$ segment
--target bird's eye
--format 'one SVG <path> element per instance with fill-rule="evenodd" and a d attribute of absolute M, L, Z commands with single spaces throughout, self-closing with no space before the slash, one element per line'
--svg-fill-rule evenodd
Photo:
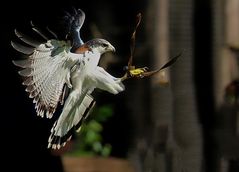
<path fill-rule="evenodd" d="M 108 47 L 108 44 L 104 43 L 101 45 L 104 47 Z"/>

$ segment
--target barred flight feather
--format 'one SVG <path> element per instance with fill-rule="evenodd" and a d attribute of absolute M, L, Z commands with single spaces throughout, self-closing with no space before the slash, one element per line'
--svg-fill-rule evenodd
<path fill-rule="evenodd" d="M 37 47 L 42 43 L 35 41 L 37 40 L 34 40 L 28 37 L 15 29 L 15 34 L 20 40 L 29 45 L 33 47 Z"/>
<path fill-rule="evenodd" d="M 28 92 L 30 98 L 33 98 L 33 103 L 35 103 L 35 107 L 37 115 L 43 117 L 51 118 L 56 110 L 58 103 L 64 99 L 62 96 L 63 90 L 64 84 L 65 86 L 67 75 L 68 77 L 73 64 L 72 62 L 77 58 L 71 59 L 70 55 L 66 51 L 70 50 L 70 45 L 61 41 L 54 40 L 54 45 L 52 44 L 52 40 L 48 40 L 47 43 L 41 44 L 37 48 L 32 48 L 26 47 L 20 44 L 12 42 L 12 46 L 18 51 L 25 54 L 29 54 L 29 58 L 22 60 L 13 60 L 13 64 L 23 69 L 18 72 L 23 78 L 22 84 L 27 86 L 26 87 L 25 91 Z M 25 39 L 23 35 L 16 31 L 16 33 L 19 39 L 26 43 L 31 43 L 29 40 Z M 63 51 L 56 54 L 58 55 L 53 56 L 51 51 L 55 49 L 61 50 Z M 58 49 L 58 45 L 60 47 L 65 46 L 64 48 Z"/>

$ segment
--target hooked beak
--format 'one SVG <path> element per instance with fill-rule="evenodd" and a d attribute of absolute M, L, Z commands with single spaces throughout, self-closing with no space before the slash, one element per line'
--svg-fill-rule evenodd
<path fill-rule="evenodd" d="M 114 46 L 110 44 L 108 48 L 109 50 L 110 51 L 115 52 L 116 51 Z"/>

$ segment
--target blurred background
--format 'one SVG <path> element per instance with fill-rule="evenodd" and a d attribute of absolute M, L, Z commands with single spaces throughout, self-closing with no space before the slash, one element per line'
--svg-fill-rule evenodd
<path fill-rule="evenodd" d="M 146 66 L 153 70 L 159 68 L 170 58 L 182 52 L 184 53 L 173 66 L 152 77 L 138 80 L 134 79 L 125 81 L 126 90 L 118 95 L 112 95 L 108 93 L 96 90 L 95 97 L 98 107 L 110 104 L 112 116 L 102 123 L 101 142 L 111 144 L 110 157 L 125 160 L 133 166 L 133 171 L 144 172 L 239 172 L 239 127 L 238 104 L 239 85 L 238 78 L 239 37 L 239 0 L 97 0 L 85 1 L 79 0 L 57 1 L 46 1 L 16 1 L 18 2 L 7 1 L 1 5 L 1 76 L 2 80 L 1 85 L 1 150 L 3 158 L 1 168 L 5 168 L 9 171 L 21 170 L 26 171 L 64 171 L 65 162 L 63 158 L 67 152 L 55 153 L 46 149 L 50 129 L 55 119 L 50 120 L 38 118 L 35 114 L 34 107 L 21 84 L 21 79 L 17 73 L 17 69 L 11 62 L 21 56 L 10 46 L 10 41 L 15 39 L 14 30 L 16 28 L 26 34 L 30 31 L 30 20 L 42 27 L 48 26 L 63 39 L 65 33 L 60 26 L 61 17 L 73 7 L 82 9 L 86 14 L 86 19 L 81 32 L 84 41 L 97 37 L 105 38 L 115 46 L 117 53 L 105 55 L 100 63 L 108 72 L 117 77 L 121 77 L 124 73 L 123 68 L 127 63 L 130 53 L 130 38 L 136 23 L 136 15 L 140 12 L 142 16 L 142 21 L 137 31 L 134 58 L 134 64 L 138 67 Z"/>

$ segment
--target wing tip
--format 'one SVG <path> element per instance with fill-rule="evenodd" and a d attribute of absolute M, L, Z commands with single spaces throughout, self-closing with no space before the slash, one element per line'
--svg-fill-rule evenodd
<path fill-rule="evenodd" d="M 20 64 L 18 64 L 17 61 L 17 60 L 12 60 L 12 62 L 15 66 L 22 67 L 18 65 Z"/>
<path fill-rule="evenodd" d="M 10 43 L 13 48 L 19 52 L 27 55 L 31 55 L 33 53 L 35 49 L 33 47 L 29 47 L 28 45 L 28 47 L 16 42 L 11 40 Z"/>

